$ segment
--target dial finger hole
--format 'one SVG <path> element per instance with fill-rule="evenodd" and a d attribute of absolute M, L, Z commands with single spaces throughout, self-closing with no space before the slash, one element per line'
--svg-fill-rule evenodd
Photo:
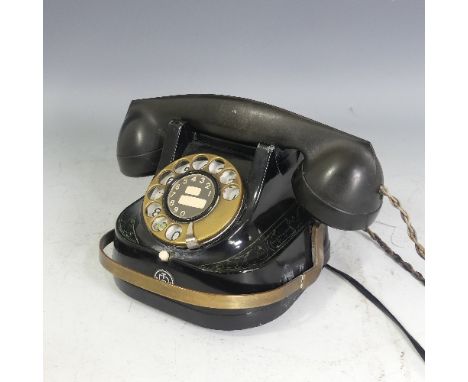
<path fill-rule="evenodd" d="M 155 217 L 160 214 L 161 210 L 162 210 L 161 205 L 158 203 L 152 203 L 148 205 L 146 210 L 147 214 L 147 216 L 151 217 Z"/>
<path fill-rule="evenodd" d="M 234 182 L 237 177 L 237 174 L 232 170 L 226 170 L 221 174 L 220 179 L 221 183 L 225 184 L 229 184 L 233 182 Z"/>
<path fill-rule="evenodd" d="M 216 159 L 212 161 L 209 166 L 209 171 L 213 174 L 217 174 L 221 172 L 224 168 L 225 165 L 223 161 L 219 159 Z"/>
<path fill-rule="evenodd" d="M 164 189 L 161 187 L 156 186 L 152 188 L 151 188 L 149 192 L 148 193 L 148 198 L 152 200 L 157 200 L 161 198 L 164 193 Z"/>
<path fill-rule="evenodd" d="M 205 167 L 208 163 L 208 158 L 204 156 L 199 156 L 193 161 L 192 166 L 195 170 L 199 170 Z"/>
<path fill-rule="evenodd" d="M 157 217 L 153 222 L 152 225 L 152 229 L 155 231 L 162 231 L 166 228 L 168 224 L 168 220 L 166 217 L 162 216 L 161 217 Z"/>
<path fill-rule="evenodd" d="M 223 198 L 230 201 L 235 199 L 239 196 L 240 192 L 239 188 L 235 185 L 232 185 L 225 188 L 224 187 L 223 194 Z"/>
<path fill-rule="evenodd" d="M 167 239 L 172 241 L 178 239 L 180 236 L 182 232 L 182 228 L 181 226 L 177 224 L 173 224 L 168 227 L 165 235 Z"/>
<path fill-rule="evenodd" d="M 170 171 L 166 171 L 160 176 L 159 181 L 160 184 L 165 185 L 169 183 L 175 178 L 175 174 Z"/>
<path fill-rule="evenodd" d="M 187 172 L 189 170 L 190 166 L 189 162 L 186 160 L 181 160 L 176 164 L 175 171 L 176 172 L 180 174 Z"/>

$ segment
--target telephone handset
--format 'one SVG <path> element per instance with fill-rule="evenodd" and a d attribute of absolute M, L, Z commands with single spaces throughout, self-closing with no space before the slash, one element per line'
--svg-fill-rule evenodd
<path fill-rule="evenodd" d="M 121 171 L 130 177 L 153 176 L 144 195 L 125 209 L 118 217 L 115 229 L 104 236 L 100 243 L 100 260 L 104 267 L 113 273 L 118 287 L 128 295 L 180 318 L 205 327 L 228 330 L 258 326 L 272 320 L 285 312 L 305 289 L 316 280 L 329 258 L 330 246 L 327 227 L 349 230 L 367 229 L 375 219 L 382 204 L 382 169 L 370 143 L 341 131 L 274 106 L 242 98 L 212 95 L 182 95 L 132 101 L 130 105 L 118 138 L 117 157 Z M 103 248 L 112 241 L 114 245 L 113 256 L 108 256 Z"/>
<path fill-rule="evenodd" d="M 295 170 L 292 182 L 296 199 L 310 214 L 331 227 L 349 230 L 363 229 L 369 226 L 375 219 L 382 203 L 382 198 L 378 191 L 383 182 L 382 169 L 370 143 L 366 141 L 320 123 L 279 108 L 262 103 L 240 98 L 209 95 L 186 95 L 133 101 L 130 106 L 119 136 L 117 152 L 120 168 L 123 173 L 130 176 L 142 176 L 155 174 L 171 120 L 179 119 L 187 123 L 196 131 L 234 141 L 256 145 L 260 143 L 275 145 L 298 150 L 304 157 Z"/>

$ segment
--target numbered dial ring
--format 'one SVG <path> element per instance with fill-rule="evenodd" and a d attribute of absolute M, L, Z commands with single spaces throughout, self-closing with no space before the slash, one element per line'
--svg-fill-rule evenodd
<path fill-rule="evenodd" d="M 144 197 L 143 214 L 146 225 L 152 234 L 162 241 L 175 245 L 192 248 L 194 243 L 200 245 L 218 236 L 232 223 L 239 212 L 242 203 L 243 193 L 242 181 L 237 170 L 230 162 L 223 158 L 212 154 L 196 154 L 181 158 L 167 166 L 153 178 Z"/>
<path fill-rule="evenodd" d="M 190 172 L 174 180 L 168 187 L 167 194 L 165 199 L 166 207 L 171 217 L 177 220 L 187 222 L 195 221 L 208 214 L 217 202 L 219 192 L 217 182 L 215 178 L 209 174 L 200 171 Z"/>

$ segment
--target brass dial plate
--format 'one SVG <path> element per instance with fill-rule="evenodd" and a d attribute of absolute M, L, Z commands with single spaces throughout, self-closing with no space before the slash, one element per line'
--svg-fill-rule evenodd
<path fill-rule="evenodd" d="M 206 153 L 198 153 L 183 157 L 171 163 L 154 176 L 145 193 L 143 204 L 143 215 L 146 226 L 153 235 L 163 242 L 182 247 L 187 247 L 187 238 L 190 242 L 194 240 L 200 245 L 214 238 L 227 229 L 239 213 L 243 198 L 243 187 L 241 178 L 239 173 L 232 163 L 220 156 Z"/>

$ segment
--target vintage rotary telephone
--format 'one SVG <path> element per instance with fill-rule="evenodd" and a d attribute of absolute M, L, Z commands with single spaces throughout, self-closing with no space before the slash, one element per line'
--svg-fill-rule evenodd
<path fill-rule="evenodd" d="M 312 120 L 273 106 L 241 98 L 211 95 L 185 95 L 137 100 L 131 103 L 118 139 L 117 155 L 120 168 L 125 175 L 136 177 L 154 175 L 145 194 L 121 213 L 115 227 L 100 240 L 100 259 L 103 266 L 113 273 L 118 287 L 128 295 L 180 318 L 205 327 L 228 330 L 258 326 L 274 319 L 286 311 L 305 289 L 316 280 L 329 258 L 330 247 L 327 226 L 345 230 L 367 230 L 378 241 L 378 236 L 368 229 L 380 210 L 384 193 L 382 168 L 369 142 Z M 385 307 L 351 277 L 329 266 L 327 267 L 346 278 L 385 312 Z M 112 241 L 115 245 L 112 258 L 103 251 Z M 390 196 L 393 204 L 400 208 L 398 200 Z M 422 275 L 411 269 L 413 274 L 423 280 Z M 405 331 L 415 346 L 420 345 Z"/>

